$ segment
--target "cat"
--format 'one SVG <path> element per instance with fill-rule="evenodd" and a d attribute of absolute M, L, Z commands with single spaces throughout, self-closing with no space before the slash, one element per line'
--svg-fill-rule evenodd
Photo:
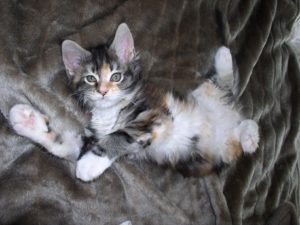
<path fill-rule="evenodd" d="M 27 137 L 43 146 L 51 153 L 62 158 L 75 154 L 79 157 L 76 167 L 76 177 L 85 182 L 93 180 L 101 175 L 118 158 L 123 155 L 129 155 L 134 158 L 151 160 L 159 164 L 165 164 L 180 168 L 193 168 L 196 161 L 199 166 L 201 176 L 222 163 L 229 164 L 237 160 L 242 153 L 254 153 L 258 147 L 259 139 L 259 128 L 256 122 L 250 119 L 245 119 L 228 99 L 229 86 L 233 87 L 233 67 L 232 58 L 229 48 L 221 47 L 217 50 L 214 61 L 214 67 L 215 73 L 211 79 L 205 79 L 197 88 L 186 95 L 182 96 L 152 84 L 143 74 L 138 54 L 135 52 L 134 41 L 131 33 L 127 25 L 123 23 L 118 26 L 114 39 L 110 45 L 101 45 L 88 51 L 73 41 L 65 40 L 62 44 L 62 55 L 67 74 L 78 99 L 86 109 L 91 112 L 90 128 L 93 132 L 96 141 L 88 146 L 88 150 L 82 154 L 78 150 L 74 153 L 74 149 L 83 148 L 83 141 L 74 141 L 66 135 L 62 141 L 47 122 L 47 117 L 29 105 L 20 104 L 13 106 L 10 112 L 10 122 L 14 130 L 20 135 Z"/>

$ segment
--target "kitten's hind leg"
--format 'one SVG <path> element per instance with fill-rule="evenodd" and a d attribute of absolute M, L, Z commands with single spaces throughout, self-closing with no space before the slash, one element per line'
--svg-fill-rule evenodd
<path fill-rule="evenodd" d="M 232 56 L 230 51 L 227 47 L 223 46 L 217 50 L 214 61 L 214 64 L 216 72 L 215 79 L 218 86 L 222 88 L 229 89 L 229 90 L 233 88 L 234 81 L 233 70 L 233 65 Z"/>
<path fill-rule="evenodd" d="M 240 157 L 243 152 L 246 153 L 254 153 L 258 147 L 259 139 L 259 129 L 257 124 L 254 120 L 246 119 L 248 120 L 243 120 L 234 130 L 234 131 L 233 135 L 228 138 L 226 145 L 227 147 L 222 157 L 223 162 L 228 163 L 235 161 Z"/>
<path fill-rule="evenodd" d="M 255 152 L 258 147 L 259 139 L 259 129 L 257 124 L 255 121 L 248 119 L 243 121 L 242 121 L 238 128 L 237 127 L 240 137 L 240 141 L 244 152 L 252 153 Z"/>
<path fill-rule="evenodd" d="M 67 131 L 62 134 L 60 138 L 58 138 L 58 135 L 52 131 L 50 129 L 48 125 L 48 118 L 44 115 L 30 106 L 22 104 L 17 104 L 11 108 L 9 115 L 9 119 L 12 126 L 16 133 L 22 136 L 26 137 L 35 142 L 41 145 L 47 149 L 51 153 L 61 158 L 76 160 L 78 157 L 82 146 L 82 142 L 81 137 L 72 132 Z"/>
<path fill-rule="evenodd" d="M 123 131 L 118 131 L 102 137 L 96 144 L 91 145 L 91 149 L 87 149 L 87 153 L 85 154 L 78 160 L 76 170 L 76 177 L 81 180 L 86 182 L 91 181 L 102 175 L 103 172 L 110 167 L 113 162 L 119 158 L 125 155 L 132 154 L 134 155 L 140 152 L 144 149 L 144 144 L 147 145 L 147 140 L 139 140 L 144 143 L 138 143 L 133 140 L 131 136 Z"/>
<path fill-rule="evenodd" d="M 41 143 L 54 140 L 55 136 L 49 129 L 47 125 L 48 121 L 48 118 L 39 112 L 28 105 L 19 104 L 14 106 L 13 106 L 10 111 L 9 118 L 11 124 L 14 130 L 20 135 L 28 138 L 35 142 L 40 143 L 41 145 Z"/>
<path fill-rule="evenodd" d="M 199 157 L 195 157 L 189 160 L 177 163 L 175 166 L 176 169 L 185 177 L 189 177 L 193 176 L 194 177 L 198 177 L 205 176 L 211 173 L 217 168 L 217 164 L 213 161 L 208 159 L 205 159 L 200 156 Z"/>

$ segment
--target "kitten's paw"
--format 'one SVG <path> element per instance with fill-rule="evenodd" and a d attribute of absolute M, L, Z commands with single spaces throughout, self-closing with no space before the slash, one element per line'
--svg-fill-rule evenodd
<path fill-rule="evenodd" d="M 226 76 L 234 74 L 233 73 L 233 69 L 232 56 L 229 49 L 227 47 L 223 46 L 219 48 L 215 56 L 215 68 L 218 75 L 222 77 L 222 76 Z"/>
<path fill-rule="evenodd" d="M 98 156 L 91 152 L 87 152 L 77 163 L 76 172 L 76 177 L 81 180 L 85 182 L 91 181 L 100 176 L 107 168 L 111 166 L 112 162 L 107 156 Z"/>
<path fill-rule="evenodd" d="M 54 155 L 59 156 L 57 157 L 64 158 L 70 160 L 77 160 L 79 156 L 83 143 L 81 135 L 74 132 L 69 131 L 65 131 L 62 135 L 61 137 L 61 141 L 50 144 L 47 149 L 50 152 Z"/>
<path fill-rule="evenodd" d="M 137 141 L 137 143 L 144 147 L 146 147 L 150 145 L 151 144 L 152 134 L 150 133 L 146 133 L 138 137 L 136 141 Z"/>
<path fill-rule="evenodd" d="M 17 104 L 11 108 L 9 115 L 9 119 L 11 124 L 13 128 L 16 132 L 18 134 L 24 136 L 33 140 L 39 142 L 46 138 L 51 138 L 51 135 L 49 136 L 47 123 L 48 121 L 47 117 L 28 105 L 21 104 Z"/>
<path fill-rule="evenodd" d="M 239 126 L 240 132 L 240 139 L 242 147 L 244 152 L 252 153 L 255 152 L 258 147 L 259 139 L 259 130 L 258 126 L 256 122 L 252 120 L 243 120 Z"/>

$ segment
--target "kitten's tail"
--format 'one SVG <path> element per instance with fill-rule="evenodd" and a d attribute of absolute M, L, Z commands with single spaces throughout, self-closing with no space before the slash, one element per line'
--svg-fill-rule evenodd
<path fill-rule="evenodd" d="M 213 162 L 205 159 L 200 156 L 196 157 L 194 157 L 194 158 L 188 161 L 179 162 L 175 167 L 184 177 L 200 177 L 208 175 L 217 170 L 223 166 L 223 164 L 216 164 L 216 162 Z"/>

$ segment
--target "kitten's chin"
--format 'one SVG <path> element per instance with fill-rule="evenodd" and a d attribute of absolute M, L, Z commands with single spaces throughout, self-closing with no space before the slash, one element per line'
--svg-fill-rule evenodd
<path fill-rule="evenodd" d="M 89 100 L 92 106 L 95 108 L 101 109 L 113 107 L 121 103 L 124 105 L 129 104 L 129 101 L 130 103 L 133 96 L 135 94 L 133 93 L 125 95 L 115 95 L 105 96 L 93 95 Z"/>
<path fill-rule="evenodd" d="M 101 97 L 94 101 L 94 107 L 97 108 L 109 108 L 114 106 L 121 102 L 123 99 L 107 97 Z"/>
<path fill-rule="evenodd" d="M 99 100 L 98 98 L 96 102 L 95 100 L 95 107 L 100 108 L 106 108 L 111 107 L 118 103 L 118 101 L 105 98 L 99 98 Z"/>

